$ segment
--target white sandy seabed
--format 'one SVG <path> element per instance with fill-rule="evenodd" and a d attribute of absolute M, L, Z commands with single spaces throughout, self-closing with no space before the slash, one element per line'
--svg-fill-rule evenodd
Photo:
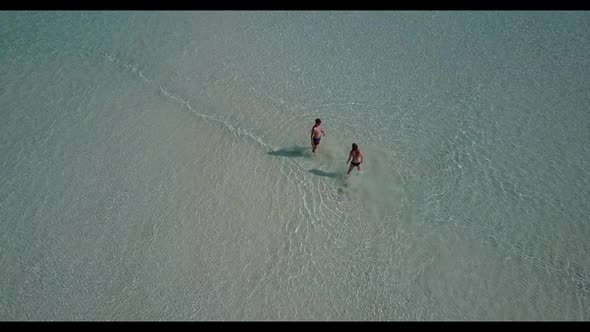
<path fill-rule="evenodd" d="M 587 320 L 589 307 L 589 157 L 589 14 L 584 12 L 268 12 L 106 12 L 0 12 L 0 163 L 0 320 Z M 366 156 L 362 173 L 344 177 L 350 143 L 357 142 Z M 321 117 L 327 134 L 316 157 L 311 155 L 308 136 L 315 117 Z"/>

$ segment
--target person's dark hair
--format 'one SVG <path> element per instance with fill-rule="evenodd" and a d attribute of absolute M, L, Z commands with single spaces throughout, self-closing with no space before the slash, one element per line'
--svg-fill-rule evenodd
<path fill-rule="evenodd" d="M 358 150 L 358 145 L 356 143 L 352 143 L 352 150 L 354 151 Z"/>
<path fill-rule="evenodd" d="M 321 125 L 321 120 L 318 118 L 316 118 L 315 121 L 315 123 L 319 125 L 320 123 Z"/>

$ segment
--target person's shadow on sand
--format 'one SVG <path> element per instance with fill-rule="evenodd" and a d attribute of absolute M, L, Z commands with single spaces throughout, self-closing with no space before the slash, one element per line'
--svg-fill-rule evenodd
<path fill-rule="evenodd" d="M 342 174 L 337 172 L 328 172 L 316 169 L 312 169 L 307 172 L 309 172 L 316 175 L 325 177 L 334 178 L 338 178 L 342 177 Z"/>
<path fill-rule="evenodd" d="M 309 157 L 311 153 L 310 154 L 309 148 L 300 146 L 295 146 L 288 148 L 284 148 L 269 152 L 268 153 L 269 155 L 287 157 L 295 158 L 298 157 Z"/>

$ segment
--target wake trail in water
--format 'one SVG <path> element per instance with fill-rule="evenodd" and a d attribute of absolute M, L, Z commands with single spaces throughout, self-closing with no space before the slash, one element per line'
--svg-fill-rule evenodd
<path fill-rule="evenodd" d="M 172 93 L 164 86 L 153 79 L 148 78 L 140 69 L 140 64 L 131 64 L 121 60 L 105 52 L 104 56 L 108 62 L 115 63 L 122 66 L 135 75 L 146 84 L 159 91 L 164 97 L 181 105 L 194 115 L 207 121 L 219 124 L 228 130 L 235 136 L 245 138 L 255 143 L 268 151 L 271 154 L 278 149 L 246 129 L 231 124 L 228 120 L 232 117 L 229 114 L 225 119 L 200 112 L 188 101 Z M 284 171 L 282 167 L 278 170 L 287 179 L 294 180 L 303 200 L 302 207 L 302 217 L 311 218 L 312 225 L 316 221 L 320 221 L 320 216 L 313 212 L 314 201 L 314 197 L 309 197 L 308 193 L 312 190 L 315 184 L 311 179 L 306 168 L 296 161 L 286 158 L 281 158 L 281 164 L 289 167 L 288 171 Z M 343 215 L 340 215 L 330 208 L 328 212 L 342 219 Z M 275 104 L 279 102 L 267 94 L 265 94 L 275 102 Z M 327 207 L 326 203 L 322 202 L 322 206 Z M 247 78 L 252 83 L 251 79 Z"/>
<path fill-rule="evenodd" d="M 146 68 L 140 64 L 123 61 L 105 52 L 104 57 L 111 63 L 115 63 L 125 68 L 147 85 L 158 91 L 167 99 L 180 105 L 194 115 L 207 121 L 221 125 L 235 136 L 244 138 L 265 149 L 271 155 L 275 152 L 280 156 L 281 151 L 288 154 L 298 152 L 306 161 L 302 163 L 292 158 L 279 158 L 282 165 L 278 170 L 289 182 L 293 180 L 302 201 L 299 213 L 302 219 L 299 224 L 293 230 L 296 234 L 302 226 L 301 222 L 305 222 L 304 227 L 318 225 L 331 227 L 335 225 L 323 225 L 322 220 L 330 220 L 329 216 L 335 217 L 341 221 L 346 220 L 348 215 L 354 209 L 355 201 L 363 205 L 372 216 L 380 218 L 391 214 L 391 207 L 397 205 L 391 198 L 399 199 L 399 187 L 396 181 L 389 177 L 381 175 L 387 162 L 380 157 L 372 160 L 374 170 L 360 177 L 352 176 L 347 180 L 344 169 L 339 172 L 327 172 L 320 170 L 308 169 L 311 165 L 307 162 L 312 156 L 309 147 L 295 146 L 295 152 L 285 149 L 279 150 L 274 146 L 248 130 L 237 126 L 230 122 L 231 114 L 224 118 L 199 112 L 189 101 L 173 93 L 165 86 L 155 79 L 145 75 L 139 68 Z M 316 162 L 320 161 L 320 168 L 334 168 L 341 147 L 327 145 L 322 149 L 322 153 L 314 158 Z M 253 86 L 256 84 L 239 65 L 234 66 L 224 63 L 225 69 L 233 67 Z M 290 107 L 262 90 L 263 94 L 271 100 L 273 107 Z M 351 230 L 350 225 L 340 222 L 346 229 Z M 372 151 L 378 154 L 384 154 L 384 151 Z M 322 181 L 313 178 L 319 175 Z M 348 198 L 343 201 L 343 195 Z M 336 205 L 330 207 L 330 202 Z"/>
<path fill-rule="evenodd" d="M 144 82 L 151 85 L 159 90 L 166 97 L 182 105 L 195 115 L 203 119 L 221 124 L 228 129 L 234 134 L 240 136 L 248 138 L 262 146 L 273 151 L 274 147 L 264 141 L 259 137 L 258 137 L 248 130 L 234 126 L 227 122 L 228 121 L 220 118 L 202 113 L 196 110 L 188 101 L 181 98 L 168 91 L 168 89 L 146 77 L 141 70 L 138 70 L 139 65 L 132 65 L 124 62 L 106 53 L 105 57 L 108 61 L 120 64 L 134 73 Z"/>

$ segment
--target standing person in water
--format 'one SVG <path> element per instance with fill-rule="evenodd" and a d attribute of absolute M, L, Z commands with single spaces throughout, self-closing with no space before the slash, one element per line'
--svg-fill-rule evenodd
<path fill-rule="evenodd" d="M 347 164 L 352 160 L 347 175 L 349 175 L 352 170 L 355 166 L 359 168 L 358 169 L 359 173 L 361 170 L 360 164 L 364 161 L 364 158 L 362 153 L 358 147 L 359 146 L 355 143 L 352 144 L 352 149 L 349 154 L 348 161 L 347 159 Z"/>
<path fill-rule="evenodd" d="M 321 121 L 319 118 L 315 119 L 315 124 L 312 129 L 311 132 L 311 138 L 312 152 L 315 153 L 315 152 L 318 147 L 319 146 L 322 134 L 325 136 L 325 133 L 321 127 Z"/>

